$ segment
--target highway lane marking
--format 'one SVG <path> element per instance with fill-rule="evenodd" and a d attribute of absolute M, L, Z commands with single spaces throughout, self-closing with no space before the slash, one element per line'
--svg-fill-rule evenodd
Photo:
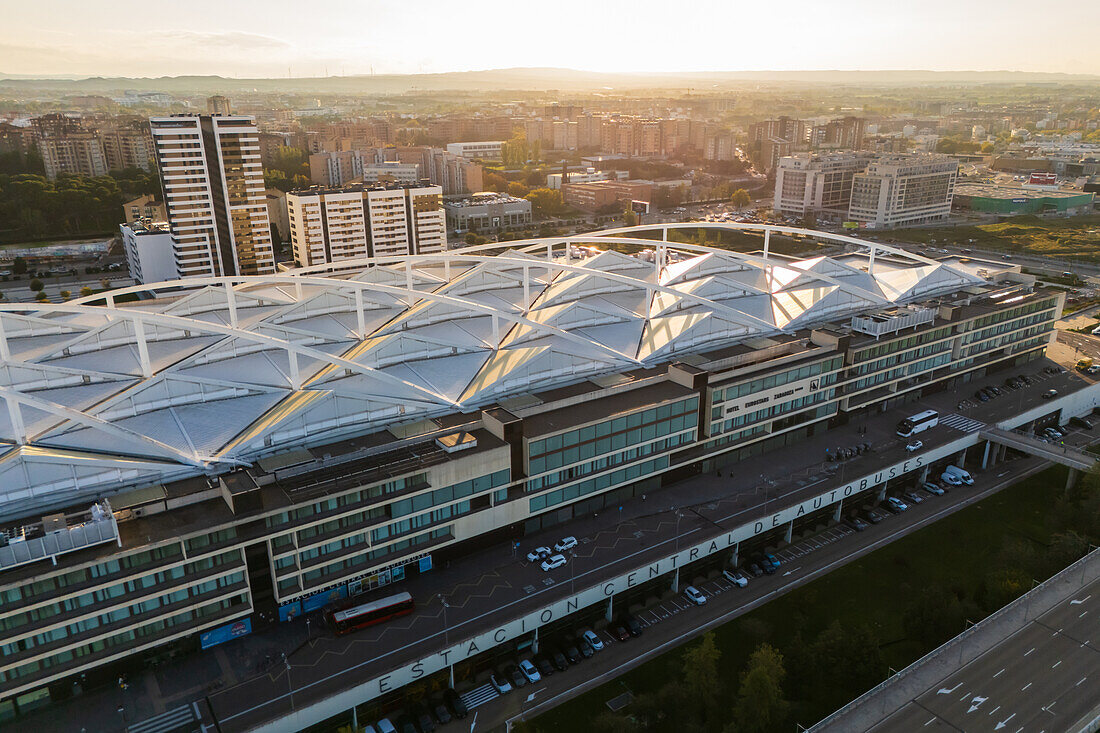
<path fill-rule="evenodd" d="M 937 694 L 951 694 L 964 683 L 960 682 L 955 687 L 948 689 L 946 688 L 942 688 L 938 690 Z"/>
<path fill-rule="evenodd" d="M 1092 595 L 1090 594 L 1083 599 L 1077 600 L 1079 599 L 1074 599 L 1070 601 L 1070 605 L 1078 605 L 1086 602 L 1091 599 Z"/>
<path fill-rule="evenodd" d="M 1076 683 L 1074 687 L 1079 686 L 1086 681 L 1087 677 L 1084 677 Z"/>
<path fill-rule="evenodd" d="M 1030 682 L 1025 685 L 1025 686 L 1021 688 L 1021 691 L 1024 691 L 1030 687 L 1034 683 Z"/>
<path fill-rule="evenodd" d="M 1017 715 L 1014 713 L 1007 718 L 1003 721 L 998 722 L 995 727 L 995 730 L 1000 730 L 1006 727 L 1007 723 L 1013 719 Z"/>
<path fill-rule="evenodd" d="M 1035 649 L 1034 647 L 1030 649 L 1024 654 L 1025 657 L 1029 655 L 1036 650 Z"/>
<path fill-rule="evenodd" d="M 1088 612 L 1087 610 L 1079 614 L 1079 618 L 1083 618 Z"/>
<path fill-rule="evenodd" d="M 1053 664 L 1051 668 L 1053 669 L 1060 665 L 1062 662 L 1062 660 L 1058 660 L 1055 664 Z"/>
<path fill-rule="evenodd" d="M 972 703 L 970 707 L 967 712 L 967 714 L 971 713 L 978 709 L 984 702 L 988 700 L 988 697 L 973 696 Z"/>
<path fill-rule="evenodd" d="M 1005 670 L 1005 668 L 1003 668 L 995 674 L 992 676 L 995 678 L 1001 675 Z"/>
<path fill-rule="evenodd" d="M 997 707 L 990 711 L 989 715 L 991 716 L 1001 709 L 1001 706 L 997 706 Z"/>
<path fill-rule="evenodd" d="M 963 696 L 958 699 L 961 701 L 962 701 L 966 699 L 970 696 L 971 693 L 968 691 L 968 692 L 963 695 Z"/>

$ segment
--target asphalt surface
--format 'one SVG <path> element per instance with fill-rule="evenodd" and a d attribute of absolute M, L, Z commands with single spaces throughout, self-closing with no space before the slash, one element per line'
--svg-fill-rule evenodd
<path fill-rule="evenodd" d="M 974 661 L 942 679 L 871 730 L 880 733 L 921 730 L 968 731 L 1005 731 L 1009 733 L 1068 731 L 1100 703 L 1100 581 L 1093 581 L 1074 597 L 1059 604 Z"/>

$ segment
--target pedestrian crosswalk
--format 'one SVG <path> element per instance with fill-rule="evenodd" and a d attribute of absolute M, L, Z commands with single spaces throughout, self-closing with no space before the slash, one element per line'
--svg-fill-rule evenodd
<path fill-rule="evenodd" d="M 984 428 L 986 423 L 965 416 L 957 413 L 952 413 L 939 417 L 939 424 L 967 433 L 975 432 Z"/>
<path fill-rule="evenodd" d="M 461 695 L 461 697 L 467 708 L 471 710 L 492 700 L 500 695 L 491 684 L 487 683 L 481 686 Z"/>
<path fill-rule="evenodd" d="M 127 733 L 181 733 L 202 730 L 194 705 L 183 705 L 144 721 L 128 726 Z"/>

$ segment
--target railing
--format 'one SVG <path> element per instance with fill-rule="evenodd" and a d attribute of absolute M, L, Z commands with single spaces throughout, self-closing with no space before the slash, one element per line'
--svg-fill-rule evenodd
<path fill-rule="evenodd" d="M 118 540 L 117 524 L 108 501 L 103 500 L 101 505 L 95 505 L 89 513 L 65 516 L 63 524 L 56 529 L 51 529 L 43 524 L 36 524 L 31 528 L 35 535 L 28 538 L 24 535 L 8 536 L 6 546 L 0 547 L 0 569 L 6 569 L 48 558 L 55 559 L 59 555 L 95 545 Z"/>
<path fill-rule="evenodd" d="M 1024 623 L 1027 623 L 1027 609 L 1033 595 L 1056 581 L 1060 580 L 1081 569 L 1090 562 L 1100 558 L 1100 548 L 1097 548 L 1017 598 L 917 660 L 837 710 L 808 729 L 806 733 L 813 733 L 826 730 L 828 726 L 866 702 L 871 698 L 904 677 L 910 676 L 931 659 L 970 638 L 980 630 L 984 630 L 994 621 L 1023 606 L 1025 610 Z"/>

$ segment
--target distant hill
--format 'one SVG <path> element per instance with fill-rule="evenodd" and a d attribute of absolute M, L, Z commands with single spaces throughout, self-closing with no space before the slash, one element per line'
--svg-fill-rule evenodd
<path fill-rule="evenodd" d="M 449 73 L 389 75 L 362 75 L 316 78 L 281 78 L 249 79 L 214 76 L 187 76 L 148 78 L 115 77 L 63 78 L 55 76 L 38 78 L 0 74 L 0 91 L 41 90 L 90 94 L 119 92 L 124 89 L 200 94 L 219 92 L 270 92 L 333 94 L 390 94 L 414 91 L 597 90 L 616 90 L 650 88 L 712 90 L 736 86 L 749 82 L 879 85 L 1008 84 L 1090 84 L 1100 82 L 1100 75 L 1001 71 L 846 71 L 840 70 L 635 73 L 603 73 L 551 68 L 514 68 Z"/>

